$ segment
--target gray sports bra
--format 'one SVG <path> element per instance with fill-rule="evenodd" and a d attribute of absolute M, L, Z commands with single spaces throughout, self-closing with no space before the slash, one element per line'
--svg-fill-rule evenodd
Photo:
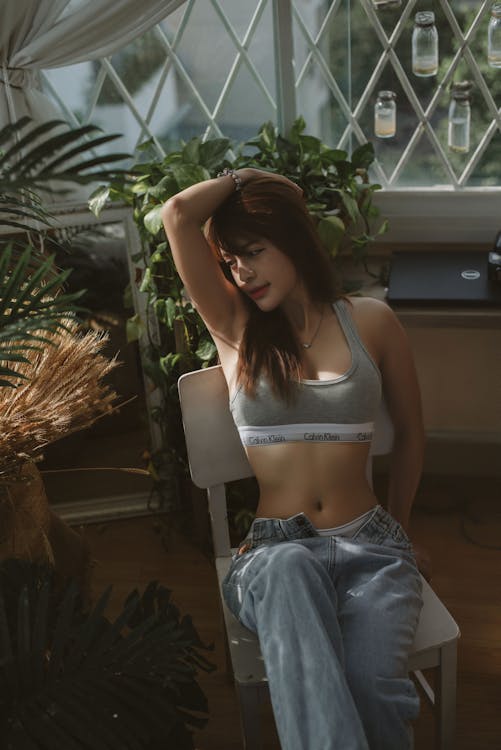
<path fill-rule="evenodd" d="M 230 409 L 243 444 L 247 446 L 259 446 L 287 442 L 371 442 L 373 435 L 375 417 L 382 398 L 381 373 L 363 344 L 344 300 L 340 299 L 333 303 L 334 310 L 351 352 L 351 365 L 347 372 L 337 378 L 328 380 L 301 380 L 297 400 L 291 406 L 275 396 L 265 377 L 259 378 L 254 397 L 247 395 L 240 385 L 230 399 Z"/>

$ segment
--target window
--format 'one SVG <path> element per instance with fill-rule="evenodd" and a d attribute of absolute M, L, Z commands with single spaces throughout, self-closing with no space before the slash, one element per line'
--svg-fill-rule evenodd
<path fill-rule="evenodd" d="M 455 220 L 447 239 L 487 241 L 494 233 L 500 212 L 501 114 L 501 68 L 490 67 L 487 58 L 487 40 L 493 0 L 406 0 L 386 8 L 379 0 L 189 0 L 150 32 L 108 59 L 44 72 L 45 85 L 76 122 L 95 122 L 110 131 L 123 133 L 123 143 L 112 145 L 132 151 L 139 142 L 152 137 L 161 155 L 182 140 L 201 133 L 211 137 L 223 134 L 241 142 L 255 133 L 262 121 L 271 120 L 287 124 L 295 112 L 304 115 L 309 131 L 331 145 L 349 150 L 367 139 L 374 143 L 377 159 L 373 176 L 386 190 L 378 198 L 384 212 L 392 218 L 393 232 L 401 219 L 404 233 L 413 214 L 419 227 L 430 209 L 442 223 L 445 216 Z M 438 74 L 420 78 L 412 72 L 411 52 L 415 13 L 432 10 L 439 39 Z M 469 148 L 458 153 L 449 147 L 449 112 L 452 82 L 471 81 Z M 391 139 L 374 136 L 374 108 L 379 90 L 390 90 L 396 94 L 396 133 Z M 283 71 L 281 85 L 277 85 L 275 69 Z M 427 228 L 435 232 L 433 219 Z M 410 190 L 413 200 L 405 200 Z"/>

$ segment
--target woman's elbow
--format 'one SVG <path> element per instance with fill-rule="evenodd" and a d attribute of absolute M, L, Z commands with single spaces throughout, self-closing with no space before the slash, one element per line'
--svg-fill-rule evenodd
<path fill-rule="evenodd" d="M 166 229 L 175 227 L 182 223 L 186 216 L 186 210 L 182 200 L 178 195 L 174 195 L 165 202 L 162 208 L 162 212 L 161 213 L 163 222 Z"/>

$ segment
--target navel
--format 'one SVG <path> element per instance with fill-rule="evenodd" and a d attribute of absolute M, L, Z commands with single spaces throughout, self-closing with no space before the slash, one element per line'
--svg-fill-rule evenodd
<path fill-rule="evenodd" d="M 315 508 L 318 512 L 323 510 L 323 505 L 321 497 L 316 497 L 315 499 L 314 497 Z"/>

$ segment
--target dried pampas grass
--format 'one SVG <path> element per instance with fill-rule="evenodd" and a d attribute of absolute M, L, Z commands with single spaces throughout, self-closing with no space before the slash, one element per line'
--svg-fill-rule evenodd
<path fill-rule="evenodd" d="M 15 388 L 0 387 L 0 481 L 12 481 L 18 475 L 21 465 L 27 460 L 37 458 L 45 446 L 76 431 L 89 427 L 98 419 L 112 411 L 116 393 L 102 382 L 106 375 L 118 365 L 116 358 L 109 360 L 100 353 L 108 337 L 107 333 L 91 331 L 81 335 L 77 321 L 71 318 L 63 320 L 67 329 L 54 334 L 45 331 L 39 333 L 53 341 L 54 345 L 44 344 L 42 350 L 30 353 L 30 364 L 19 363 L 14 366 L 16 371 L 27 376 L 28 380 L 20 379 Z"/>

